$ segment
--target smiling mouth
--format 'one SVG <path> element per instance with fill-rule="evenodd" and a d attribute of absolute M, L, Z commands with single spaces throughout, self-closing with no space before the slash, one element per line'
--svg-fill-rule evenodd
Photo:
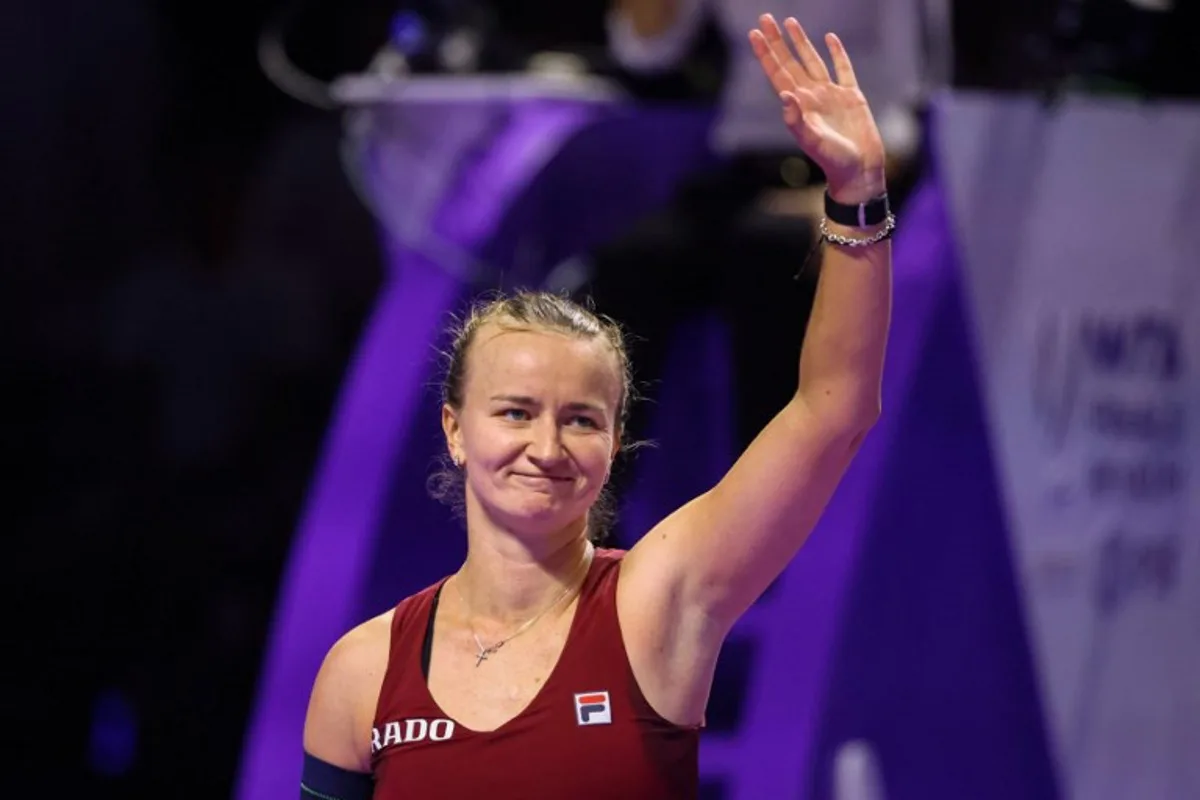
<path fill-rule="evenodd" d="M 536 481 L 568 483 L 574 480 L 569 477 L 522 473 L 513 473 L 514 476 L 525 480 Z"/>

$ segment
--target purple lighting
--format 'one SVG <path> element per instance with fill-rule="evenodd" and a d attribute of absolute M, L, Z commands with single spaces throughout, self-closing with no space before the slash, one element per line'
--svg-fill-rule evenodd
<path fill-rule="evenodd" d="M 702 740 L 702 776 L 725 784 L 728 798 L 826 798 L 836 753 L 849 741 L 869 744 L 891 800 L 1050 798 L 1053 790 L 1015 601 L 964 326 L 954 249 L 940 185 L 930 179 L 905 209 L 896 248 L 895 312 L 885 380 L 884 413 L 803 553 L 734 632 L 756 645 L 739 731 Z M 423 491 L 432 457 L 441 451 L 433 386 L 438 331 L 469 291 L 462 280 L 483 264 L 506 267 L 505 283 L 527 282 L 547 266 L 606 235 L 661 198 L 703 151 L 707 119 L 590 103 L 521 98 L 514 91 L 504 100 L 480 96 L 422 103 L 423 121 L 435 112 L 460 121 L 443 141 L 422 138 L 420 148 L 401 138 L 403 102 L 359 120 L 358 163 L 365 165 L 369 197 L 389 234 L 391 274 L 349 372 L 284 579 L 242 764 L 238 800 L 271 800 L 296 794 L 305 703 L 322 656 L 339 634 L 455 568 L 463 546 L 461 529 Z M 672 367 L 688 379 L 663 391 L 658 450 L 648 453 L 623 511 L 627 520 L 653 522 L 664 499 L 705 488 L 729 460 L 727 381 L 710 364 L 727 358 L 720 326 L 702 321 Z M 544 261 L 534 269 L 518 262 L 529 231 L 547 231 Z M 956 492 L 934 499 L 916 490 L 944 482 Z M 956 546 L 965 571 L 944 557 Z M 929 499 L 924 511 L 905 500 Z M 976 593 L 963 593 L 964 574 Z M 958 614 L 943 610 L 959 599 Z"/>

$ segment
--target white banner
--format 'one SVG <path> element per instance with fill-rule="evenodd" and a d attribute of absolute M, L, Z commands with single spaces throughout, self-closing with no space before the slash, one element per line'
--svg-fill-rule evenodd
<path fill-rule="evenodd" d="M 1047 724 L 1065 796 L 1074 800 L 1196 800 L 1200 795 L 1200 447 L 1200 109 L 1077 99 L 1051 109 L 1034 100 L 946 97 L 940 108 L 940 154 L 974 321 L 985 402 Z"/>

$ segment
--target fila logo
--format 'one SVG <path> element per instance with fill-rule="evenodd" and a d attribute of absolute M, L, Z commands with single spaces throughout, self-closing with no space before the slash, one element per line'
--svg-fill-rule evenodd
<path fill-rule="evenodd" d="M 609 693 L 605 691 L 578 694 L 574 694 L 577 721 L 578 725 L 583 726 L 607 724 L 612 724 L 612 714 Z"/>

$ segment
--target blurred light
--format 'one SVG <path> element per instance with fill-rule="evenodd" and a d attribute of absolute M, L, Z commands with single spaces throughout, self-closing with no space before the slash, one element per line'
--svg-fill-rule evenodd
<path fill-rule="evenodd" d="M 400 11 L 392 19 L 390 27 L 390 42 L 395 49 L 406 56 L 413 56 L 423 52 L 426 48 L 429 36 L 427 25 L 421 16 L 411 11 Z"/>
<path fill-rule="evenodd" d="M 796 188 L 807 186 L 811 177 L 811 168 L 805 159 L 798 157 L 789 157 L 784 159 L 780 167 L 781 176 L 786 185 Z"/>
<path fill-rule="evenodd" d="M 583 288 L 593 276 L 593 269 L 589 262 L 581 258 L 576 257 L 561 262 L 550 270 L 545 278 L 543 286 L 546 290 L 558 293 L 575 293 Z"/>
<path fill-rule="evenodd" d="M 455 31 L 445 36 L 438 49 L 438 54 L 441 64 L 450 72 L 463 73 L 477 71 L 483 44 L 481 34 L 477 31 L 463 28 Z"/>
<path fill-rule="evenodd" d="M 109 777 L 118 777 L 127 773 L 136 762 L 138 742 L 138 725 L 136 712 L 124 693 L 116 689 L 110 689 L 98 695 L 94 704 L 87 756 L 89 765 L 93 772 Z"/>
<path fill-rule="evenodd" d="M 546 51 L 537 53 L 530 58 L 527 67 L 528 72 L 550 77 L 557 76 L 571 77 L 585 75 L 588 69 L 587 63 L 582 57 L 571 53 Z"/>
<path fill-rule="evenodd" d="M 834 767 L 834 797 L 838 800 L 886 800 L 877 757 L 873 748 L 868 742 L 861 740 L 853 740 L 845 743 L 839 748 L 835 756 Z"/>
<path fill-rule="evenodd" d="M 1129 4 L 1140 10 L 1151 12 L 1167 12 L 1173 10 L 1175 5 L 1174 0 L 1128 0 Z"/>

